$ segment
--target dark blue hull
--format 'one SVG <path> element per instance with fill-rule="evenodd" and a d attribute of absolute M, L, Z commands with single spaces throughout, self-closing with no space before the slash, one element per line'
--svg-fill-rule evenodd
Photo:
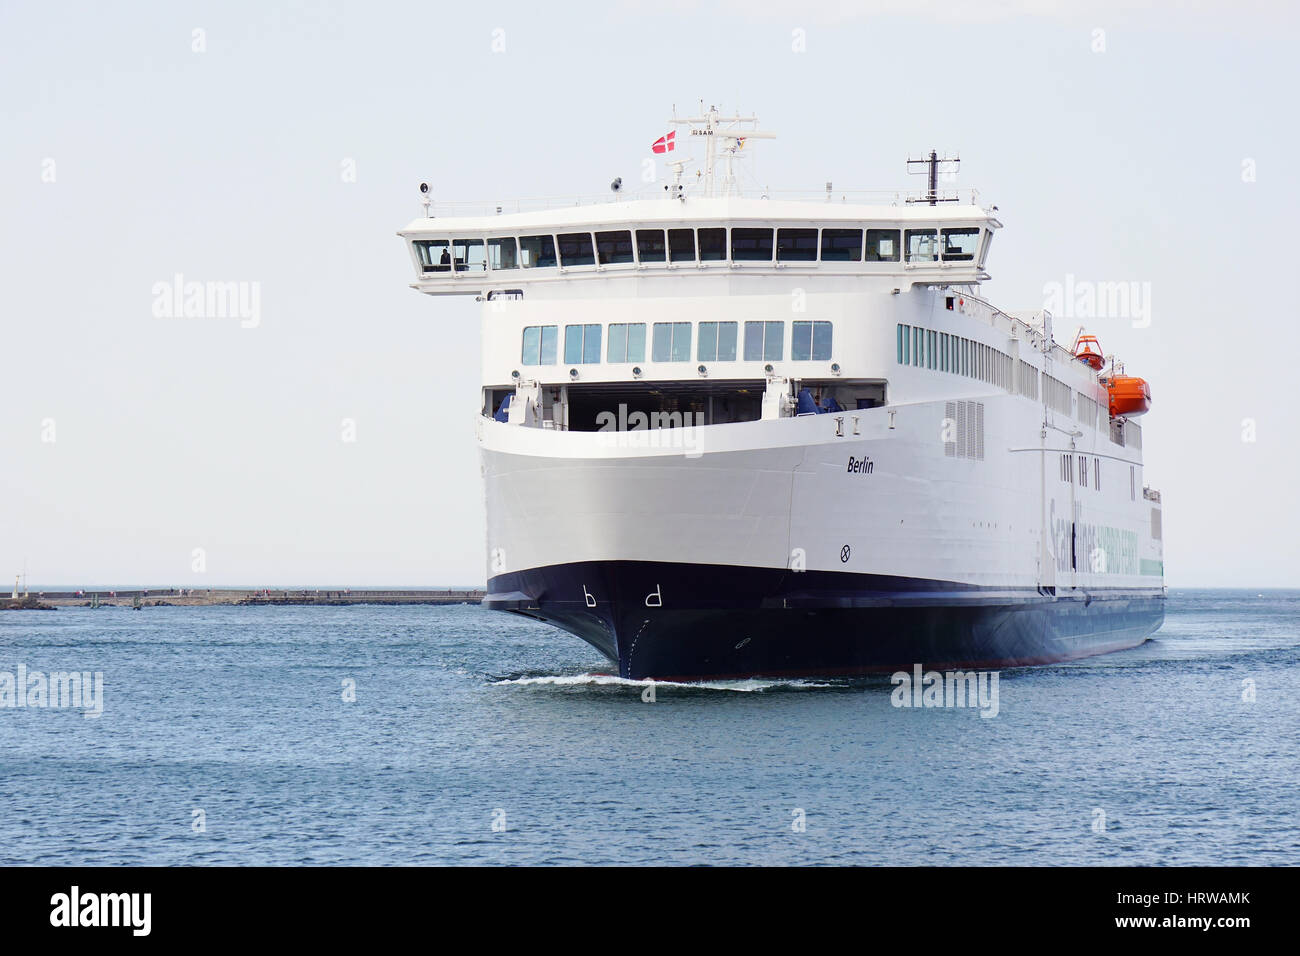
<path fill-rule="evenodd" d="M 514 612 L 555 625 L 584 639 L 617 664 L 621 676 L 632 679 L 692 680 L 760 676 L 829 676 L 910 670 L 917 662 L 929 668 L 994 668 L 1058 662 L 1138 646 L 1163 624 L 1165 599 L 1163 589 L 1076 591 L 1061 595 L 1037 589 L 996 589 L 940 581 L 872 575 L 652 562 L 594 562 L 558 565 L 499 575 L 489 581 L 485 606 Z"/>

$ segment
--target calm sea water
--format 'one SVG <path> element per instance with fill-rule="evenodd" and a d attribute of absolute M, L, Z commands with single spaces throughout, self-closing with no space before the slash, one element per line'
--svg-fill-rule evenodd
<path fill-rule="evenodd" d="M 1175 591 L 1162 632 L 1141 648 L 1066 665 L 1001 672 L 999 715 L 984 720 L 975 709 L 895 709 L 888 678 L 849 682 L 750 681 L 695 687 L 658 685 L 655 703 L 642 702 L 642 686 L 604 677 L 608 664 L 575 638 L 531 622 L 470 607 L 214 608 L 83 609 L 0 613 L 0 669 L 103 671 L 104 715 L 88 720 L 78 710 L 0 709 L 0 864 L 629 864 L 1298 864 L 1300 854 L 1300 592 Z M 355 701 L 345 701 L 345 681 L 355 681 Z"/>

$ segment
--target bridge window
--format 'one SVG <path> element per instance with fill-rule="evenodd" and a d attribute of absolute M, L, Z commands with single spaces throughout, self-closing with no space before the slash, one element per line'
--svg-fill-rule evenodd
<path fill-rule="evenodd" d="M 878 261 L 899 261 L 900 255 L 899 230 L 881 229 L 866 229 L 865 260 L 869 262 Z"/>
<path fill-rule="evenodd" d="M 669 258 L 671 262 L 688 261 L 695 261 L 695 243 L 694 230 L 687 228 L 667 230 L 669 254 Z"/>
<path fill-rule="evenodd" d="M 726 228 L 703 228 L 698 230 L 698 240 L 700 257 L 700 261 L 720 261 L 726 259 Z"/>
<path fill-rule="evenodd" d="M 414 243 L 421 265 L 421 272 L 426 273 L 451 272 L 450 240 L 419 240 Z"/>
<path fill-rule="evenodd" d="M 595 233 L 598 262 L 602 264 L 615 264 L 630 263 L 634 262 L 631 231 L 609 231 Z"/>
<path fill-rule="evenodd" d="M 952 228 L 942 230 L 943 242 L 943 260 L 948 261 L 974 261 L 979 239 L 980 229 L 976 227 L 969 228 Z"/>
<path fill-rule="evenodd" d="M 640 262 L 666 262 L 666 253 L 665 232 L 659 228 L 654 230 L 636 230 L 637 252 Z"/>
<path fill-rule="evenodd" d="M 773 229 L 733 228 L 731 232 L 732 261 L 758 261 L 771 262 L 773 252 Z"/>
<path fill-rule="evenodd" d="M 628 324 L 614 323 L 609 325 L 607 360 L 612 363 L 633 362 L 644 362 L 645 358 L 646 327 L 644 323 Z"/>
<path fill-rule="evenodd" d="M 691 322 L 676 322 L 674 323 L 655 323 L 653 327 L 652 360 L 657 362 L 666 361 L 690 361 Z"/>
<path fill-rule="evenodd" d="M 821 236 L 821 261 L 860 261 L 862 254 L 862 229 L 823 229 Z"/>
<path fill-rule="evenodd" d="M 523 331 L 521 361 L 523 365 L 553 365 L 556 361 L 558 326 L 526 327 Z"/>
<path fill-rule="evenodd" d="M 453 255 L 455 271 L 486 271 L 486 258 L 484 241 L 480 239 L 458 239 L 453 241 Z"/>
<path fill-rule="evenodd" d="M 565 267 L 588 265 L 593 265 L 595 261 L 591 233 L 575 233 L 573 234 L 560 234 L 558 238 L 561 265 Z"/>
<path fill-rule="evenodd" d="M 519 239 L 521 264 L 525 268 L 537 268 L 554 267 L 557 263 L 553 237 L 549 235 L 527 236 Z"/>
<path fill-rule="evenodd" d="M 601 324 L 586 324 L 584 325 L 565 325 L 565 364 L 594 364 L 600 362 L 601 342 Z"/>
<path fill-rule="evenodd" d="M 906 230 L 905 234 L 907 249 L 907 261 L 911 262 L 926 261 L 937 261 L 938 254 L 937 230 L 930 229 Z"/>
<path fill-rule="evenodd" d="M 490 268 L 494 271 L 508 270 L 518 268 L 517 243 L 514 237 L 494 238 L 488 240 L 488 259 Z"/>
<path fill-rule="evenodd" d="M 791 357 L 793 361 L 808 360 L 822 361 L 831 359 L 832 323 L 828 321 L 794 321 L 792 325 L 792 346 Z"/>
<path fill-rule="evenodd" d="M 737 351 L 737 322 L 700 322 L 699 327 L 697 361 L 732 361 L 736 359 Z"/>
<path fill-rule="evenodd" d="M 897 324 L 897 360 L 898 364 L 908 364 L 909 360 L 910 332 L 910 326 L 902 324 Z"/>
<path fill-rule="evenodd" d="M 816 229 L 800 228 L 778 229 L 777 250 L 777 261 L 816 261 L 818 248 L 818 233 Z"/>
<path fill-rule="evenodd" d="M 782 359 L 783 351 L 784 321 L 747 321 L 745 325 L 744 358 L 747 361 L 778 361 Z"/>

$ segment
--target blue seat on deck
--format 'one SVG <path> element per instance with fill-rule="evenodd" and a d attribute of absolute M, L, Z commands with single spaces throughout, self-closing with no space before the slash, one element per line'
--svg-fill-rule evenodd
<path fill-rule="evenodd" d="M 796 416 L 800 416 L 820 414 L 823 410 L 818 407 L 808 388 L 802 388 L 797 396 Z"/>

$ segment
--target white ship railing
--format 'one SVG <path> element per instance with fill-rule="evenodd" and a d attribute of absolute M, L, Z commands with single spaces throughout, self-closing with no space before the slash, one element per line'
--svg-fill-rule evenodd
<path fill-rule="evenodd" d="M 590 194 L 569 194 L 496 200 L 477 200 L 453 201 L 429 199 L 427 203 L 428 215 L 434 217 L 473 217 L 543 211 L 634 201 L 663 199 L 669 196 L 662 182 L 640 186 L 634 190 L 624 190 Z M 822 202 L 886 206 L 925 205 L 925 192 L 861 186 L 845 189 L 773 189 L 765 187 L 749 187 L 730 191 L 729 197 L 799 202 Z M 941 195 L 937 208 L 956 202 L 979 205 L 979 190 L 972 188 Z M 686 198 L 700 198 L 696 185 L 687 184 Z"/>

